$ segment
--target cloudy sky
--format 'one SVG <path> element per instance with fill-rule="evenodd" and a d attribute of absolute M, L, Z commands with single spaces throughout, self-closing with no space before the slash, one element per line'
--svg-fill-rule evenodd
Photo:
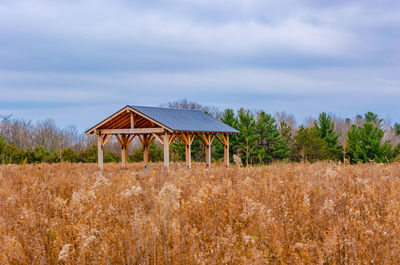
<path fill-rule="evenodd" d="M 60 126 L 75 125 L 80 129 L 85 129 L 127 104 L 156 106 L 183 98 L 203 104 L 236 109 L 243 107 L 254 110 L 263 109 L 269 112 L 286 111 L 295 115 L 300 124 L 306 117 L 314 116 L 323 111 L 334 113 L 342 117 L 373 111 L 400 122 L 400 0 L 341 0 L 329 1 L 305 0 L 301 1 L 289 0 L 272 1 L 264 0 L 142 0 L 138 1 L 118 0 L 3 0 L 0 4 L 0 115 L 13 114 L 13 118 L 20 118 L 35 121 L 53 117 Z"/>

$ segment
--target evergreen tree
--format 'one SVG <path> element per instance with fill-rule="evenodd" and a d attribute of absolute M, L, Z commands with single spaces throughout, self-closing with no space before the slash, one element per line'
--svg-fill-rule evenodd
<path fill-rule="evenodd" d="M 383 121 L 383 119 L 379 119 L 377 114 L 375 114 L 371 112 L 368 112 L 364 114 L 364 118 L 365 122 L 374 124 L 376 126 L 381 127 L 381 125 Z"/>
<path fill-rule="evenodd" d="M 338 138 L 340 137 L 340 133 L 336 133 L 334 123 L 331 118 L 331 117 L 324 112 L 319 115 L 318 121 L 314 121 L 315 127 L 319 133 L 320 137 L 327 142 L 329 149 L 329 158 L 332 159 L 336 160 L 340 159 L 341 154 L 342 150 L 338 143 Z"/>
<path fill-rule="evenodd" d="M 260 163 L 269 163 L 275 160 L 281 160 L 288 157 L 289 153 L 289 148 L 286 142 L 280 135 L 275 119 L 269 114 L 267 114 L 263 111 L 258 113 L 255 129 L 255 133 L 257 137 L 257 153 Z"/>
<path fill-rule="evenodd" d="M 24 152 L 16 147 L 14 144 L 8 144 L 10 145 L 6 145 L 4 149 L 4 160 L 5 164 L 19 164 L 23 162 L 24 158 Z"/>
<path fill-rule="evenodd" d="M 255 123 L 254 115 L 248 110 L 241 109 L 238 111 L 237 124 L 237 129 L 241 132 L 237 137 L 237 150 L 241 155 L 241 159 L 245 162 L 246 166 L 253 162 L 256 157 L 257 136 L 255 133 L 255 127 L 256 121 Z"/>
<path fill-rule="evenodd" d="M 39 146 L 34 149 L 34 155 L 35 163 L 47 162 L 51 162 L 52 159 L 51 156 L 50 152 L 46 150 L 43 146 Z"/>
<path fill-rule="evenodd" d="M 111 162 L 118 163 L 120 159 L 118 155 L 112 152 L 104 152 L 104 156 L 103 159 L 104 163 L 109 163 Z"/>
<path fill-rule="evenodd" d="M 62 151 L 61 155 L 62 161 L 74 163 L 78 162 L 79 160 L 78 156 L 75 154 L 74 150 L 70 147 Z"/>
<path fill-rule="evenodd" d="M 314 127 L 312 128 L 306 128 L 303 126 L 301 126 L 298 131 L 296 136 L 292 154 L 292 159 L 296 161 L 308 161 L 312 162 L 320 160 L 324 160 L 329 158 L 329 147 L 326 141 L 321 138 L 318 129 Z"/>
<path fill-rule="evenodd" d="M 347 137 L 347 155 L 351 163 L 366 162 L 374 161 L 377 162 L 389 162 L 395 160 L 395 154 L 389 141 L 384 142 L 383 144 L 381 143 L 384 135 L 384 131 L 379 127 L 369 122 L 361 126 L 353 125 L 348 132 Z"/>
<path fill-rule="evenodd" d="M 80 153 L 79 157 L 82 162 L 89 163 L 96 163 L 97 161 L 98 156 L 97 149 L 98 148 L 96 145 L 92 145 L 92 146 L 83 152 Z"/>

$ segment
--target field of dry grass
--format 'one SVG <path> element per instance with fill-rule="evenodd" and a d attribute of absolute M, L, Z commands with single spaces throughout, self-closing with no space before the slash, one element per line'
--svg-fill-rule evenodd
<path fill-rule="evenodd" d="M 98 175 L 94 164 L 12 165 L 0 166 L 0 264 L 400 264 L 400 164 L 347 166 L 325 163 L 310 164 L 276 164 L 268 166 L 249 168 L 232 168 L 216 167 L 210 170 L 204 170 L 204 166 L 195 164 L 190 172 L 179 164 L 173 164 L 169 173 L 163 171 L 161 164 L 153 164 L 149 170 L 143 172 L 141 164 L 130 164 L 128 170 L 121 171 L 118 164 L 106 164 L 104 177 Z"/>

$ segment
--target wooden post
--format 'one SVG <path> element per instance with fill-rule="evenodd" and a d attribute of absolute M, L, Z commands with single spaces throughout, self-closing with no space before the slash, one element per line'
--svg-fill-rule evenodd
<path fill-rule="evenodd" d="M 191 144 L 187 144 L 185 145 L 186 147 L 185 149 L 186 153 L 186 164 L 189 169 L 191 168 Z"/>
<path fill-rule="evenodd" d="M 211 151 L 212 143 L 214 139 L 215 135 L 205 134 L 203 134 L 204 141 L 203 142 L 206 146 L 206 166 L 209 167 L 211 166 Z"/>
<path fill-rule="evenodd" d="M 148 153 L 149 149 L 148 142 L 149 136 L 147 135 L 143 135 L 143 158 L 145 167 L 147 167 L 148 163 Z"/>
<path fill-rule="evenodd" d="M 184 134 L 176 135 L 181 141 L 185 146 L 185 153 L 186 161 L 186 165 L 190 170 L 191 166 L 191 145 L 194 139 L 195 135 L 191 135 L 188 133 L 182 133 Z"/>
<path fill-rule="evenodd" d="M 224 143 L 225 141 L 224 148 L 224 157 L 225 163 L 227 168 L 229 168 L 230 161 L 228 160 L 230 159 L 229 156 L 229 136 L 227 133 L 224 138 Z"/>
<path fill-rule="evenodd" d="M 211 144 L 207 144 L 206 147 L 206 166 L 209 167 L 211 166 Z"/>
<path fill-rule="evenodd" d="M 127 160 L 127 152 L 125 144 L 122 148 L 122 168 L 126 169 L 124 168 L 126 168 Z"/>
<path fill-rule="evenodd" d="M 101 171 L 103 171 L 103 138 L 100 132 L 98 134 L 98 169 Z"/>
<path fill-rule="evenodd" d="M 122 143 L 121 150 L 122 148 L 121 160 L 122 168 L 124 169 L 126 168 L 127 160 L 127 152 L 126 147 L 127 139 L 126 135 L 122 135 L 121 138 L 122 136 Z"/>
<path fill-rule="evenodd" d="M 163 136 L 163 140 L 164 156 L 164 167 L 168 169 L 169 167 L 169 136 L 168 132 L 165 132 Z"/>

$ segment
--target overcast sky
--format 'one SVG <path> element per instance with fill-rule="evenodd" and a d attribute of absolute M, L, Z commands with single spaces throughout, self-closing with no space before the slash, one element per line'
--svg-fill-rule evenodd
<path fill-rule="evenodd" d="M 315 116 L 322 111 L 334 113 L 342 117 L 353 117 L 358 113 L 373 111 L 385 118 L 390 116 L 393 121 L 400 121 L 400 0 L 342 0 L 328 1 L 306 0 L 302 1 L 286 0 L 275 1 L 261 0 L 158 0 L 154 1 L 102 0 L 2 0 L 0 6 L 0 115 L 13 114 L 13 118 L 20 118 L 35 121 L 53 117 L 59 126 L 75 125 L 83 130 L 128 104 L 155 106 L 184 98 L 203 104 L 226 108 L 237 108 L 263 109 L 271 113 L 286 111 L 295 115 L 300 124 L 306 117 Z"/>

